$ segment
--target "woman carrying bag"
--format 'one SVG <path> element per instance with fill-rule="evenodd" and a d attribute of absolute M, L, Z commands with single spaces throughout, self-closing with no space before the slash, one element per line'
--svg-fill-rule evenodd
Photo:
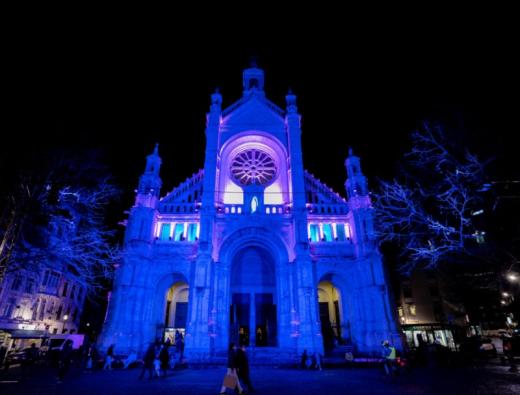
<path fill-rule="evenodd" d="M 237 354 L 237 348 L 234 343 L 230 343 L 228 353 L 228 357 L 227 372 L 224 378 L 223 384 L 220 391 L 220 394 L 226 394 L 226 388 L 233 390 L 238 387 L 239 394 L 245 394 L 239 381 L 237 374 L 238 365 Z"/>

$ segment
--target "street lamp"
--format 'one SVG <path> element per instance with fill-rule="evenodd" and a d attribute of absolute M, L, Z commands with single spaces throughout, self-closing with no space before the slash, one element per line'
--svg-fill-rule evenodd
<path fill-rule="evenodd" d="M 509 293 L 505 292 L 503 292 L 502 295 L 504 297 L 509 297 L 510 296 Z"/>
<path fill-rule="evenodd" d="M 516 281 L 518 279 L 518 275 L 517 275 L 514 273 L 509 273 L 507 276 L 508 280 L 512 282 Z"/>
<path fill-rule="evenodd" d="M 63 318 L 65 321 L 68 320 L 68 316 L 66 313 Z"/>

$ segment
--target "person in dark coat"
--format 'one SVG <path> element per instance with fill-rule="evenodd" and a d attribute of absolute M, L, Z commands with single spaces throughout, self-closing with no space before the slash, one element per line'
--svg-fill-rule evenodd
<path fill-rule="evenodd" d="M 72 357 L 72 347 L 73 343 L 72 340 L 66 340 L 62 348 L 59 356 L 58 375 L 58 383 L 62 383 L 65 376 L 69 369 Z"/>
<path fill-rule="evenodd" d="M 143 367 L 139 378 L 141 381 L 144 377 L 146 370 L 148 370 L 149 374 L 149 379 L 152 379 L 154 374 L 154 366 L 155 352 L 156 348 L 154 343 L 150 343 L 149 347 L 145 353 L 143 360 Z"/>
<path fill-rule="evenodd" d="M 169 342 L 166 342 L 161 348 L 159 354 L 160 366 L 162 374 L 163 379 L 164 378 L 168 375 L 167 374 L 169 367 Z"/>
<path fill-rule="evenodd" d="M 236 354 L 237 359 L 238 371 L 238 377 L 247 387 L 247 392 L 254 392 L 254 390 L 251 382 L 250 377 L 249 363 L 245 345 L 242 345 L 237 351 L 237 356 Z"/>
<path fill-rule="evenodd" d="M 236 387 L 241 395 L 242 394 L 245 393 L 240 383 L 237 373 L 238 367 L 239 369 L 237 354 L 237 348 L 235 343 L 230 343 L 228 354 L 227 372 L 226 376 L 233 376 L 236 380 Z M 226 391 L 226 387 L 223 383 L 220 393 L 225 395 Z"/>
<path fill-rule="evenodd" d="M 303 352 L 301 359 L 301 367 L 302 369 L 306 369 L 307 367 L 307 361 L 309 357 L 308 356 L 306 348 Z"/>

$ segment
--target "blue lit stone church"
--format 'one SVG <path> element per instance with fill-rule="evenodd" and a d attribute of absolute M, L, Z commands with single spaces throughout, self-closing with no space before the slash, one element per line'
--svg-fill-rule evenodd
<path fill-rule="evenodd" d="M 287 94 L 285 110 L 265 98 L 263 69 L 252 67 L 243 71 L 243 96 L 228 108 L 222 108 L 222 96 L 218 93 L 213 94 L 206 124 L 205 167 L 169 193 L 161 194 L 160 158 L 157 145 L 147 161 L 128 220 L 123 261 L 118 269 L 104 329 L 100 341 L 102 351 L 114 342 L 118 353 L 134 350 L 142 353 L 150 342 L 174 337 L 176 329 L 184 334 L 186 358 L 209 359 L 224 353 L 230 342 L 241 343 L 279 359 L 292 359 L 304 351 L 328 351 L 341 344 L 351 344 L 357 354 L 379 353 L 382 339 L 400 342 L 382 261 L 376 246 L 371 203 L 359 158 L 350 153 L 345 162 L 347 201 L 304 169 L 301 142 L 301 119 L 294 94 Z"/>

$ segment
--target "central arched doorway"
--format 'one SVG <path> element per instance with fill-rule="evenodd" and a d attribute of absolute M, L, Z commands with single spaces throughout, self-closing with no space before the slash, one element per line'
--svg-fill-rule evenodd
<path fill-rule="evenodd" d="M 242 345 L 260 347 L 273 347 L 277 345 L 276 277 L 274 260 L 266 249 L 255 246 L 250 246 L 244 248 L 237 253 L 232 261 L 230 277 L 230 292 L 231 296 L 230 315 L 230 341 Z"/>

